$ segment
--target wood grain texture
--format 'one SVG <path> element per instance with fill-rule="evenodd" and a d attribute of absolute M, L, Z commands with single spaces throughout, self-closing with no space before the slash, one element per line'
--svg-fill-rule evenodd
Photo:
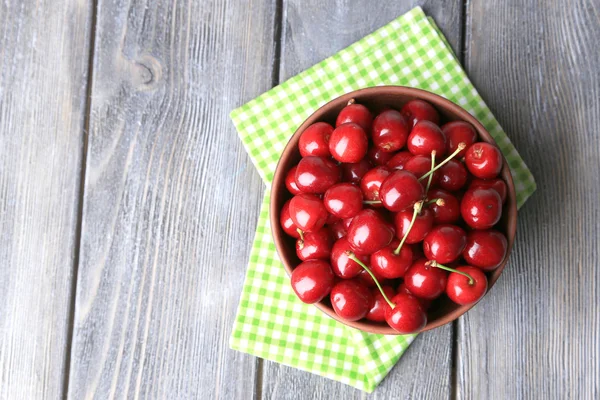
<path fill-rule="evenodd" d="M 0 2 L 0 399 L 57 399 L 62 397 L 65 378 L 73 273 L 75 264 L 76 232 L 78 213 L 88 61 L 89 24 L 91 8 L 85 2 L 42 1 Z"/>
<path fill-rule="evenodd" d="M 516 243 L 511 260 L 502 277 L 487 298 L 463 318 L 460 323 L 457 398 L 480 399 L 508 399 L 529 398 L 558 399 L 599 399 L 600 394 L 600 272 L 598 265 L 600 238 L 600 211 L 598 200 L 600 193 L 600 137 L 597 132 L 600 121 L 600 54 L 597 49 L 600 38 L 600 4 L 596 1 L 539 1 L 524 3 L 515 1 L 493 2 L 471 1 L 468 8 L 467 65 L 469 74 L 536 177 L 539 189 L 520 212 Z"/>
<path fill-rule="evenodd" d="M 308 1 L 288 0 L 283 2 L 283 22 L 280 73 L 280 80 L 284 81 L 363 37 L 418 5 L 422 6 L 426 13 L 434 17 L 455 50 L 460 54 L 461 40 L 462 1 L 435 2 L 409 1 L 383 1 L 375 3 L 364 1 Z M 262 385 L 263 399 L 327 399 L 333 396 L 352 399 L 368 397 L 378 399 L 402 399 L 406 398 L 435 399 L 450 398 L 451 389 L 452 325 L 419 336 L 388 376 L 372 395 L 367 396 L 362 392 L 340 383 L 289 367 L 270 362 L 264 364 L 264 377 Z"/>
<path fill-rule="evenodd" d="M 252 397 L 255 389 L 256 358 L 230 350 L 228 343 L 264 189 L 247 156 L 228 116 L 229 111 L 270 88 L 272 81 L 273 43 L 275 6 L 273 2 L 250 3 L 246 1 L 128 2 L 101 0 L 98 6 L 89 145 L 85 181 L 81 257 L 78 279 L 69 397 L 73 399 L 96 398 L 120 398 L 235 399 Z"/>

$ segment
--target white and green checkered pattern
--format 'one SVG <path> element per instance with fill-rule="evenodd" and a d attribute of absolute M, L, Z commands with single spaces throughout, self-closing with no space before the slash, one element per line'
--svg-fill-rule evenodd
<path fill-rule="evenodd" d="M 254 164 L 269 189 L 279 156 L 295 129 L 315 110 L 327 102 L 347 92 L 366 87 L 381 85 L 402 85 L 416 87 L 437 93 L 460 105 L 480 120 L 496 140 L 508 162 L 514 178 L 519 207 L 535 191 L 535 181 L 508 138 L 467 77 L 438 28 L 418 7 L 338 53 L 276 87 L 232 112 L 231 117 Z M 269 197 L 267 193 L 263 202 L 242 295 L 230 343 L 231 348 L 331 378 L 369 392 L 373 390 L 386 375 L 409 345 L 414 336 L 388 336 L 367 334 L 338 323 L 319 311 L 316 307 L 304 304 L 297 299 L 277 255 L 270 232 L 268 213 Z"/>

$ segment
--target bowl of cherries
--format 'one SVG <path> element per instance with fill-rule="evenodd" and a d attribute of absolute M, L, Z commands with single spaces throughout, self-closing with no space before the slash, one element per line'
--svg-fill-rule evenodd
<path fill-rule="evenodd" d="M 270 219 L 275 245 L 294 291 L 303 302 L 313 304 L 334 319 L 363 331 L 382 334 L 408 334 L 432 329 L 454 320 L 471 308 L 490 290 L 504 269 L 514 241 L 517 215 L 515 190 L 508 165 L 493 139 L 480 122 L 461 107 L 435 94 L 418 89 L 398 86 L 381 86 L 350 92 L 322 106 L 301 125 L 289 141 L 278 163 L 271 189 Z"/>

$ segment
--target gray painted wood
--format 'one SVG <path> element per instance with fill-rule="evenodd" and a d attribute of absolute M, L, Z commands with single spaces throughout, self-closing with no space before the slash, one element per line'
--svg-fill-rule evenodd
<path fill-rule="evenodd" d="M 509 265 L 489 296 L 461 320 L 459 335 L 458 382 L 457 399 L 506 399 L 529 398 L 558 399 L 598 399 L 600 395 L 600 272 L 598 266 L 600 235 L 600 209 L 598 203 L 600 192 L 600 137 L 597 132 L 600 121 L 600 54 L 597 49 L 600 38 L 600 4 L 596 1 L 546 1 L 528 2 L 526 8 L 518 1 L 495 2 L 472 1 L 468 7 L 467 65 L 470 76 L 532 170 L 538 182 L 538 191 L 520 212 L 516 245 Z"/>
<path fill-rule="evenodd" d="M 91 8 L 84 2 L 23 1 L 0 2 L 0 399 L 57 399 L 62 397 L 66 373 L 73 272 L 76 258 L 77 226 L 85 108 L 85 99 L 89 54 L 89 25 Z"/>
<path fill-rule="evenodd" d="M 364 1 L 304 1 L 284 0 L 280 80 L 283 81 L 333 54 L 420 4 L 427 14 L 434 17 L 455 50 L 460 53 L 461 18 L 462 8 L 460 1 L 443 2 L 389 1 L 373 3 Z M 373 394 L 367 397 L 381 399 L 428 398 L 434 399 L 449 398 L 451 390 L 452 325 L 419 336 L 395 367 Z M 263 366 L 264 374 L 262 386 L 263 399 L 327 399 L 333 397 L 353 399 L 367 396 L 362 392 L 340 383 L 289 367 L 266 361 Z"/>
<path fill-rule="evenodd" d="M 230 350 L 228 343 L 264 189 L 247 156 L 228 116 L 230 111 L 271 87 L 275 2 L 216 1 L 131 3 L 100 0 L 98 7 L 92 93 L 90 134 L 85 181 L 85 195 L 69 393 L 71 399 L 137 398 L 218 399 L 250 398 L 254 394 L 257 358 Z"/>

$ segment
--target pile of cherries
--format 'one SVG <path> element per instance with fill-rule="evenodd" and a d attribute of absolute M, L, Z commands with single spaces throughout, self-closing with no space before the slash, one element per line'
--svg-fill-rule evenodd
<path fill-rule="evenodd" d="M 400 110 L 384 109 L 375 118 L 368 108 L 351 100 L 339 113 L 334 127 L 324 121 L 308 126 L 299 139 L 299 149 L 302 159 L 287 174 L 285 182 L 293 197 L 283 205 L 279 222 L 286 233 L 296 239 L 296 254 L 302 262 L 292 271 L 291 284 L 298 297 L 305 303 L 319 302 L 328 296 L 335 312 L 344 320 L 355 321 L 365 318 L 371 321 L 385 322 L 400 333 L 411 333 L 421 330 L 427 324 L 427 311 L 434 300 L 443 295 L 459 305 L 473 304 L 483 297 L 488 287 L 485 272 L 492 271 L 502 263 L 507 251 L 507 238 L 493 227 L 499 222 L 507 195 L 507 185 L 499 176 L 504 162 L 500 152 L 492 143 L 480 142 L 473 126 L 464 121 L 451 121 L 439 127 L 440 115 L 430 103 L 416 99 L 408 102 Z"/>

